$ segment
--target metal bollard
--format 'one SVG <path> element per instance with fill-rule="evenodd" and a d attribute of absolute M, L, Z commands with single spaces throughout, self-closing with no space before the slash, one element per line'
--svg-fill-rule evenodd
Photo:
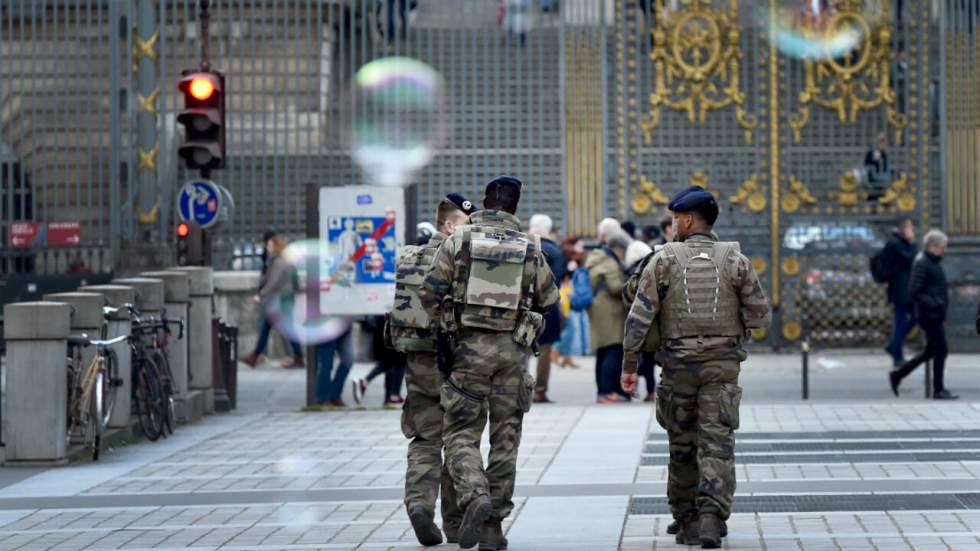
<path fill-rule="evenodd" d="M 809 400 L 809 355 L 811 348 L 809 339 L 804 339 L 801 344 L 802 358 L 802 387 L 801 391 L 803 400 Z"/>
<path fill-rule="evenodd" d="M 66 366 L 67 338 L 70 333 L 71 308 L 68 304 L 59 302 L 25 302 L 4 305 L 4 337 L 7 343 L 6 406 L 4 433 L 5 451 L 4 464 L 63 464 L 67 462 L 67 403 Z"/>
<path fill-rule="evenodd" d="M 932 398 L 932 380 L 933 372 L 932 374 L 933 363 L 931 359 L 927 360 L 923 366 L 925 383 L 924 396 L 927 400 L 928 399 Z"/>

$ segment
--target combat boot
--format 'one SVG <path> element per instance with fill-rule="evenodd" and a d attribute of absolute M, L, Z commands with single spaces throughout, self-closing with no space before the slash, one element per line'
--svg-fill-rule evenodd
<path fill-rule="evenodd" d="M 458 543 L 459 531 L 459 524 L 453 524 L 444 522 L 443 527 L 443 532 L 445 536 L 447 543 L 452 544 Z"/>
<path fill-rule="evenodd" d="M 484 524 L 483 530 L 480 538 L 479 551 L 502 551 L 507 549 L 508 542 L 503 533 L 501 520 L 490 520 Z"/>
<path fill-rule="evenodd" d="M 458 544 L 461 549 L 470 549 L 478 544 L 483 530 L 483 526 L 493 513 L 493 507 L 490 498 L 485 495 L 480 495 L 470 501 L 465 510 L 458 534 L 459 538 Z"/>
<path fill-rule="evenodd" d="M 696 518 L 690 518 L 680 521 L 679 522 L 678 531 L 675 537 L 675 541 L 677 544 L 694 546 L 701 543 L 698 530 L 699 526 Z"/>
<path fill-rule="evenodd" d="M 722 522 L 718 515 L 713 513 L 705 513 L 700 515 L 698 532 L 702 548 L 709 549 L 721 548 L 721 528 Z"/>
<path fill-rule="evenodd" d="M 677 535 L 679 528 L 679 523 L 675 520 L 668 525 L 666 529 L 666 533 L 670 535 Z M 720 534 L 723 539 L 728 536 L 727 522 L 721 520 L 721 529 Z"/>
<path fill-rule="evenodd" d="M 424 546 L 432 546 L 439 545 L 443 542 L 442 534 L 436 525 L 433 520 L 433 515 L 425 510 L 422 506 L 417 505 L 410 508 L 408 514 L 410 521 L 416 536 L 420 544 Z"/>

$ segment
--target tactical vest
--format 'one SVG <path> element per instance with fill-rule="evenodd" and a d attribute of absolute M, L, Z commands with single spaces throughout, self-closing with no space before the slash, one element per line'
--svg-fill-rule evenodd
<path fill-rule="evenodd" d="M 390 339 L 392 347 L 399 352 L 435 351 L 435 331 L 432 321 L 421 303 L 421 287 L 433 263 L 437 251 L 443 239 L 423 246 L 405 246 L 400 249 L 396 261 L 396 283 L 394 303 L 389 320 Z"/>
<path fill-rule="evenodd" d="M 668 291 L 662 302 L 660 315 L 661 335 L 667 339 L 677 339 L 693 337 L 738 337 L 744 335 L 744 327 L 741 319 L 739 294 L 735 283 L 735 274 L 731 273 L 729 257 L 739 251 L 739 244 L 731 242 L 715 242 L 710 249 L 693 248 L 684 243 L 667 243 L 664 248 L 671 265 L 668 270 Z"/>
<path fill-rule="evenodd" d="M 503 332 L 515 331 L 523 313 L 529 312 L 533 303 L 533 287 L 536 271 L 536 255 L 540 247 L 540 240 L 518 231 L 495 227 L 473 225 L 462 228 L 461 258 L 466 259 L 458 265 L 453 297 L 460 326 Z"/>

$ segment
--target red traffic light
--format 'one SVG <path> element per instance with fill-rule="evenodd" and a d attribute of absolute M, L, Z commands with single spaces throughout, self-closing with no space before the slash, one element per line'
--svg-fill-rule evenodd
<path fill-rule="evenodd" d="M 190 232 L 190 229 L 187 223 L 179 223 L 176 229 L 177 236 L 182 238 L 187 237 Z"/>
<path fill-rule="evenodd" d="M 215 88 L 214 83 L 208 78 L 193 78 L 188 88 L 191 95 L 195 98 L 202 101 L 209 99 L 213 95 Z"/>

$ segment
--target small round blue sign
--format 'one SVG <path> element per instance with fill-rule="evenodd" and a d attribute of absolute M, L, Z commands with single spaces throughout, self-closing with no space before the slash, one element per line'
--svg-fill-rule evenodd
<path fill-rule="evenodd" d="M 218 220 L 222 206 L 223 196 L 218 185 L 208 180 L 191 180 L 183 186 L 178 196 L 178 214 L 184 222 L 194 222 L 203 228 L 207 228 L 215 224 Z"/>

